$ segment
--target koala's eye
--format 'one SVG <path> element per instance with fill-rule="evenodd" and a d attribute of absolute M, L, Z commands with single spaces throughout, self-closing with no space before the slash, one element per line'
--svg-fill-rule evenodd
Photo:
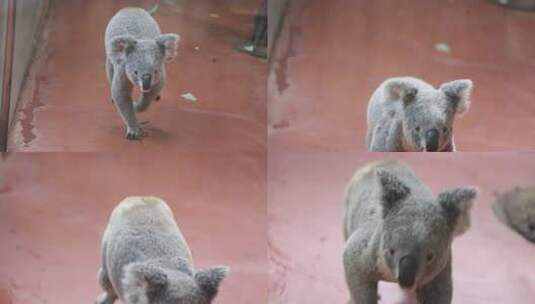
<path fill-rule="evenodd" d="M 447 133 L 448 132 L 448 128 L 447 127 L 443 127 L 443 133 Z"/>
<path fill-rule="evenodd" d="M 389 251 L 388 251 L 391 256 L 392 254 L 392 257 L 395 253 L 395 250 L 393 249 L 389 249 Z"/>
<path fill-rule="evenodd" d="M 429 262 L 431 262 L 434 258 L 434 257 L 433 253 L 428 253 L 426 256 L 426 260 Z"/>
<path fill-rule="evenodd" d="M 155 70 L 154 73 L 156 75 L 158 75 L 159 71 L 158 73 L 158 70 Z"/>
<path fill-rule="evenodd" d="M 416 132 L 420 132 L 421 129 L 418 125 L 415 129 Z"/>
<path fill-rule="evenodd" d="M 138 71 L 134 71 L 134 74 L 137 75 L 138 75 Z"/>

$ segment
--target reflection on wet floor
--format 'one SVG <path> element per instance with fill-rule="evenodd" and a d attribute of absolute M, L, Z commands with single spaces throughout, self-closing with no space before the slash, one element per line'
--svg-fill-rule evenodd
<path fill-rule="evenodd" d="M 435 193 L 450 187 L 466 185 L 477 185 L 481 191 L 472 211 L 472 224 L 469 231 L 453 242 L 453 256 L 454 303 L 512 303 L 529 304 L 535 296 L 535 276 L 531 267 L 535 262 L 535 246 L 497 220 L 492 210 L 496 192 L 505 192 L 517 186 L 522 187 L 533 185 L 535 178 L 535 160 L 531 154 L 506 153 L 502 154 L 457 154 L 449 156 L 433 154 L 398 153 L 380 154 L 331 153 L 327 152 L 289 153 L 282 148 L 270 150 L 268 197 L 270 197 L 268 210 L 270 261 L 270 303 L 347 303 L 349 296 L 345 281 L 342 263 L 343 241 L 342 228 L 344 188 L 356 169 L 372 160 L 397 159 L 408 163 L 416 173 Z M 380 283 L 381 303 L 394 303 L 401 299 L 401 293 L 396 284 Z"/>
<path fill-rule="evenodd" d="M 506 9 L 483 0 L 463 1 L 344 1 L 296 0 L 291 3 L 280 37 L 273 54 L 268 79 L 268 106 L 271 143 L 283 145 L 291 150 L 365 151 L 366 109 L 371 93 L 386 78 L 396 76 L 417 76 L 436 86 L 452 79 L 471 78 L 475 84 L 470 111 L 455 123 L 455 139 L 459 151 L 476 151 L 531 150 L 535 148 L 535 88 L 531 85 L 535 80 L 535 42 L 532 38 L 532 29 L 535 25 L 535 12 Z"/>
<path fill-rule="evenodd" d="M 22 154 L 10 154 L 0 165 L 0 237 L 4 250 L 0 250 L 0 304 L 45 303 L 92 303 L 101 290 L 97 280 L 97 271 L 100 264 L 100 241 L 111 211 L 120 200 L 129 195 L 155 195 L 164 199 L 171 207 L 189 245 L 197 268 L 223 264 L 231 266 L 231 273 L 223 282 L 216 303 L 267 303 L 266 215 L 265 170 L 264 160 L 251 154 L 221 153 L 216 157 L 210 153 L 180 153 L 173 155 L 162 154 L 155 158 L 151 153 L 129 153 L 128 158 L 122 153 L 52 153 Z"/>
<path fill-rule="evenodd" d="M 123 149 L 186 150 L 252 149 L 256 151 L 265 147 L 265 93 L 266 61 L 238 51 L 239 46 L 250 38 L 259 3 L 254 0 L 240 0 L 229 3 L 214 0 L 202 1 L 161 1 L 158 7 L 153 7 L 154 1 L 131 0 L 109 1 L 101 0 L 87 1 L 53 0 L 49 17 L 22 95 L 15 123 L 11 129 L 8 150 L 13 151 L 106 151 Z M 154 15 L 163 32 L 176 32 L 181 36 L 178 57 L 167 66 L 168 79 L 160 100 L 151 105 L 147 112 L 138 115 L 139 121 L 149 121 L 148 137 L 140 143 L 125 140 L 122 123 L 110 101 L 110 90 L 104 68 L 104 31 L 108 21 L 119 9 L 127 6 L 137 6 L 155 9 Z M 196 97 L 196 103 L 182 98 L 185 93 Z"/>

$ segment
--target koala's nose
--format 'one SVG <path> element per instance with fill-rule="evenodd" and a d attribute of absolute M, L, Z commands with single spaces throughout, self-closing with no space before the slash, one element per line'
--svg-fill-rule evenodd
<path fill-rule="evenodd" d="M 152 76 L 151 74 L 143 74 L 141 77 L 142 86 L 142 90 L 145 91 L 146 91 L 150 90 L 151 86 Z"/>
<path fill-rule="evenodd" d="M 439 138 L 439 134 L 437 129 L 431 129 L 427 131 L 426 130 L 425 137 L 426 151 L 431 152 L 435 152 L 438 150 Z"/>
<path fill-rule="evenodd" d="M 417 271 L 417 259 L 413 256 L 409 255 L 407 256 L 403 256 L 400 260 L 398 266 L 398 281 L 400 286 L 407 289 L 411 288 L 414 284 Z"/>

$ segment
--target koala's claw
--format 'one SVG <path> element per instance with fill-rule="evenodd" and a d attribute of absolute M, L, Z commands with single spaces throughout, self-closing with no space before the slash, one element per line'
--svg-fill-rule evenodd
<path fill-rule="evenodd" d="M 137 127 L 131 128 L 127 127 L 126 138 L 129 140 L 137 140 L 142 138 L 144 134 L 144 132 L 142 128 L 141 127 Z"/>

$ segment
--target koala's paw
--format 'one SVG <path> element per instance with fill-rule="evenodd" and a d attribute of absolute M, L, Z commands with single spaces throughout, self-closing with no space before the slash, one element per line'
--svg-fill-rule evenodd
<path fill-rule="evenodd" d="M 137 140 L 141 139 L 144 135 L 145 134 L 142 128 L 138 126 L 134 127 L 127 127 L 126 136 L 127 139 L 130 140 Z"/>

